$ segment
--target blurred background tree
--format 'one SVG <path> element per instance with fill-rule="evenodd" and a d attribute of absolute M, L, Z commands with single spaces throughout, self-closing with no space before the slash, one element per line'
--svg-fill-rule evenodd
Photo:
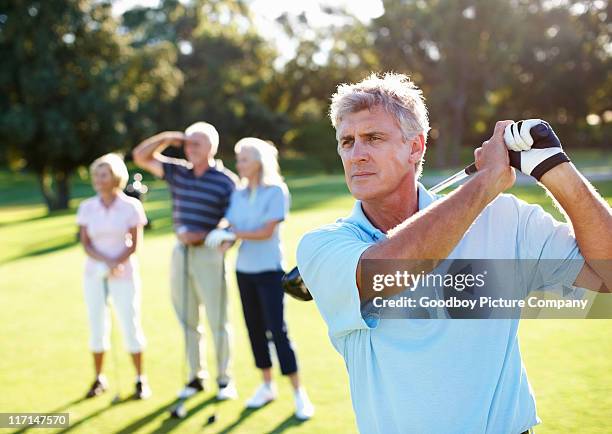
<path fill-rule="evenodd" d="M 246 135 L 257 136 L 275 141 L 284 157 L 316 160 L 319 168 L 326 171 L 340 170 L 333 130 L 328 119 L 329 99 L 339 83 L 360 80 L 372 71 L 392 71 L 408 73 L 426 94 L 432 128 L 427 160 L 440 167 L 460 165 L 460 159 L 489 135 L 496 120 L 541 117 L 549 120 L 571 147 L 596 147 L 609 149 L 612 135 L 612 74 L 609 66 L 612 49 L 609 1 L 481 0 L 383 0 L 384 13 L 378 18 L 363 22 L 341 7 L 320 6 L 326 25 L 303 13 L 279 12 L 275 23 L 277 34 L 293 42 L 295 53 L 279 52 L 274 42 L 263 37 L 247 0 L 161 0 L 156 7 L 134 7 L 121 14 L 113 15 L 110 1 L 70 0 L 51 2 L 28 0 L 0 0 L 0 53 L 4 61 L 0 69 L 0 161 L 36 172 L 49 209 L 68 206 L 70 173 L 111 149 L 126 152 L 147 136 L 165 129 L 181 129 L 200 119 L 213 123 L 221 133 L 221 156 L 231 157 L 233 142 Z"/>
<path fill-rule="evenodd" d="M 162 48 L 135 53 L 129 44 L 129 36 L 118 31 L 118 24 L 111 13 L 111 3 L 102 1 L 90 2 L 76 0 L 52 2 L 11 0 L 3 2 L 0 12 L 0 56 L 3 60 L 0 72 L 0 141 L 11 161 L 22 165 L 36 173 L 43 196 L 49 210 L 67 208 L 69 199 L 69 179 L 74 170 L 108 151 L 125 148 L 128 128 L 128 114 L 139 111 L 140 105 L 153 98 L 160 99 L 175 97 L 181 74 L 175 67 L 173 54 Z"/>
<path fill-rule="evenodd" d="M 123 13 L 123 25 L 128 33 L 134 35 L 133 47 L 149 47 L 168 42 L 179 52 L 176 65 L 186 80 L 176 96 L 166 104 L 156 105 L 158 119 L 149 133 L 165 129 L 184 129 L 191 123 L 204 119 L 216 126 L 221 136 L 220 155 L 233 155 L 232 147 L 223 144 L 233 144 L 243 136 L 259 136 L 281 143 L 282 136 L 288 125 L 285 113 L 272 110 L 263 101 L 264 88 L 275 78 L 272 63 L 277 54 L 271 45 L 257 33 L 252 21 L 251 13 L 244 2 L 237 0 L 180 2 L 176 0 L 163 0 L 156 8 L 136 8 Z"/>

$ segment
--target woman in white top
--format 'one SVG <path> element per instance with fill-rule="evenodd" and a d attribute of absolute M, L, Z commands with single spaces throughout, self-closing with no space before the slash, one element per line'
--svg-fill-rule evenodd
<path fill-rule="evenodd" d="M 104 353 L 110 348 L 110 326 L 109 295 L 112 300 L 123 330 L 126 348 L 131 354 L 137 375 L 135 398 L 144 399 L 150 396 L 151 392 L 142 370 L 142 351 L 145 345 L 145 339 L 140 320 L 140 282 L 137 259 L 134 254 L 139 241 L 142 237 L 142 228 L 147 222 L 143 207 L 139 200 L 127 196 L 123 192 L 128 180 L 128 171 L 121 157 L 115 154 L 107 154 L 94 161 L 90 167 L 93 186 L 97 195 L 80 203 L 77 215 L 77 222 L 80 227 L 80 239 L 87 254 L 84 275 L 84 293 L 87 306 L 90 326 L 90 348 L 93 353 L 94 365 L 96 378 L 86 395 L 89 398 L 99 395 L 107 389 L 108 383 L 102 371 Z"/>

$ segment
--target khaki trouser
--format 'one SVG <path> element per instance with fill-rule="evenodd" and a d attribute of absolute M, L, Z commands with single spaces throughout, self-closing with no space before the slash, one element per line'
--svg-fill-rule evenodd
<path fill-rule="evenodd" d="M 199 321 L 200 307 L 204 305 L 213 339 L 217 363 L 217 383 L 226 384 L 230 379 L 229 372 L 231 359 L 230 348 L 231 327 L 229 322 L 227 288 L 223 254 L 216 249 L 209 248 L 203 245 L 186 247 L 178 241 L 172 253 L 171 270 L 171 292 L 173 305 L 178 319 L 182 326 L 186 341 L 186 348 L 190 371 L 190 379 L 197 377 L 207 379 L 209 375 L 207 369 L 206 346 L 203 337 L 203 328 Z M 185 274 L 185 253 L 187 253 L 187 271 Z"/>

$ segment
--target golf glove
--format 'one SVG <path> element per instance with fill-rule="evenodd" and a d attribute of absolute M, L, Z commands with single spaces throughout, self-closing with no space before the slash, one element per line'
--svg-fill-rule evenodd
<path fill-rule="evenodd" d="M 216 248 L 220 246 L 223 242 L 232 241 L 236 241 L 236 235 L 233 233 L 226 230 L 220 229 L 213 229 L 207 236 L 205 241 L 205 245 L 210 248 Z"/>
<path fill-rule="evenodd" d="M 529 119 L 510 124 L 505 128 L 504 135 L 504 140 L 506 145 L 509 150 L 510 162 L 512 166 L 524 173 L 535 178 L 539 181 L 544 174 L 553 168 L 562 163 L 570 161 L 562 149 L 560 141 L 548 123 L 540 119 Z"/>

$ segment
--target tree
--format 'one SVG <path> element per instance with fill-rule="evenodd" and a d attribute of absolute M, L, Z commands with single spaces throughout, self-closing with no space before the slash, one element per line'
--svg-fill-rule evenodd
<path fill-rule="evenodd" d="M 322 10 L 338 25 L 318 27 L 309 21 L 305 14 L 294 16 L 287 14 L 281 15 L 278 20 L 287 35 L 298 42 L 296 54 L 277 74 L 277 78 L 266 89 L 266 101 L 278 111 L 287 112 L 292 127 L 286 132 L 284 139 L 288 146 L 319 161 L 327 173 L 340 169 L 334 130 L 328 116 L 330 98 L 340 83 L 359 81 L 371 71 L 378 69 L 378 61 L 368 40 L 368 31 L 365 25 L 356 18 L 341 8 L 326 8 Z"/>
<path fill-rule="evenodd" d="M 172 95 L 180 82 L 180 76 L 172 67 L 172 54 L 160 49 L 135 56 L 127 35 L 122 35 L 112 15 L 110 2 L 77 0 L 57 2 L 46 2 L 30 0 L 9 0 L 3 2 L 0 11 L 0 55 L 4 59 L 0 73 L 0 139 L 12 150 L 12 154 L 25 160 L 27 168 L 36 173 L 48 210 L 68 208 L 69 202 L 69 178 L 77 167 L 90 163 L 94 158 L 108 151 L 125 148 L 126 122 L 129 114 L 138 110 L 139 103 L 157 95 Z"/>
<path fill-rule="evenodd" d="M 575 2 L 563 5 L 532 2 L 520 9 L 522 25 L 520 35 L 523 40 L 515 62 L 512 66 L 514 73 L 509 78 L 509 85 L 515 90 L 501 105 L 518 118 L 541 117 L 550 121 L 564 143 L 571 147 L 588 146 L 610 146 L 612 122 L 606 120 L 605 111 L 610 109 L 610 92 L 612 88 L 612 74 L 610 68 L 609 2 Z M 588 115 L 595 116 L 595 123 L 589 126 L 587 119 Z"/>
<path fill-rule="evenodd" d="M 154 46 L 163 41 L 173 45 L 180 52 L 176 65 L 185 78 L 185 83 L 176 97 L 168 104 L 160 108 L 161 118 L 157 125 L 159 129 L 179 129 L 196 121 L 205 120 L 215 125 L 219 131 L 222 143 L 233 143 L 245 136 L 256 136 L 279 143 L 288 126 L 286 114 L 273 110 L 263 99 L 266 87 L 274 79 L 273 62 L 276 54 L 255 30 L 249 10 L 241 0 L 228 0 L 180 2 L 175 0 L 163 0 L 157 7 L 132 9 L 123 14 L 123 25 L 134 37 L 133 42 L 135 46 Z M 227 152 L 231 147 L 221 145 L 220 153 Z"/>
<path fill-rule="evenodd" d="M 519 43 L 519 24 L 510 1 L 502 0 L 492 0 L 458 1 L 440 0 L 428 2 L 419 1 L 384 0 L 385 14 L 372 22 L 371 28 L 375 40 L 374 44 L 381 57 L 381 64 L 384 68 L 408 73 L 421 86 L 428 101 L 433 138 L 435 142 L 435 161 L 439 166 L 459 163 L 459 147 L 475 138 L 471 131 L 471 120 L 481 118 L 481 108 L 488 95 L 503 85 L 508 64 Z"/>

